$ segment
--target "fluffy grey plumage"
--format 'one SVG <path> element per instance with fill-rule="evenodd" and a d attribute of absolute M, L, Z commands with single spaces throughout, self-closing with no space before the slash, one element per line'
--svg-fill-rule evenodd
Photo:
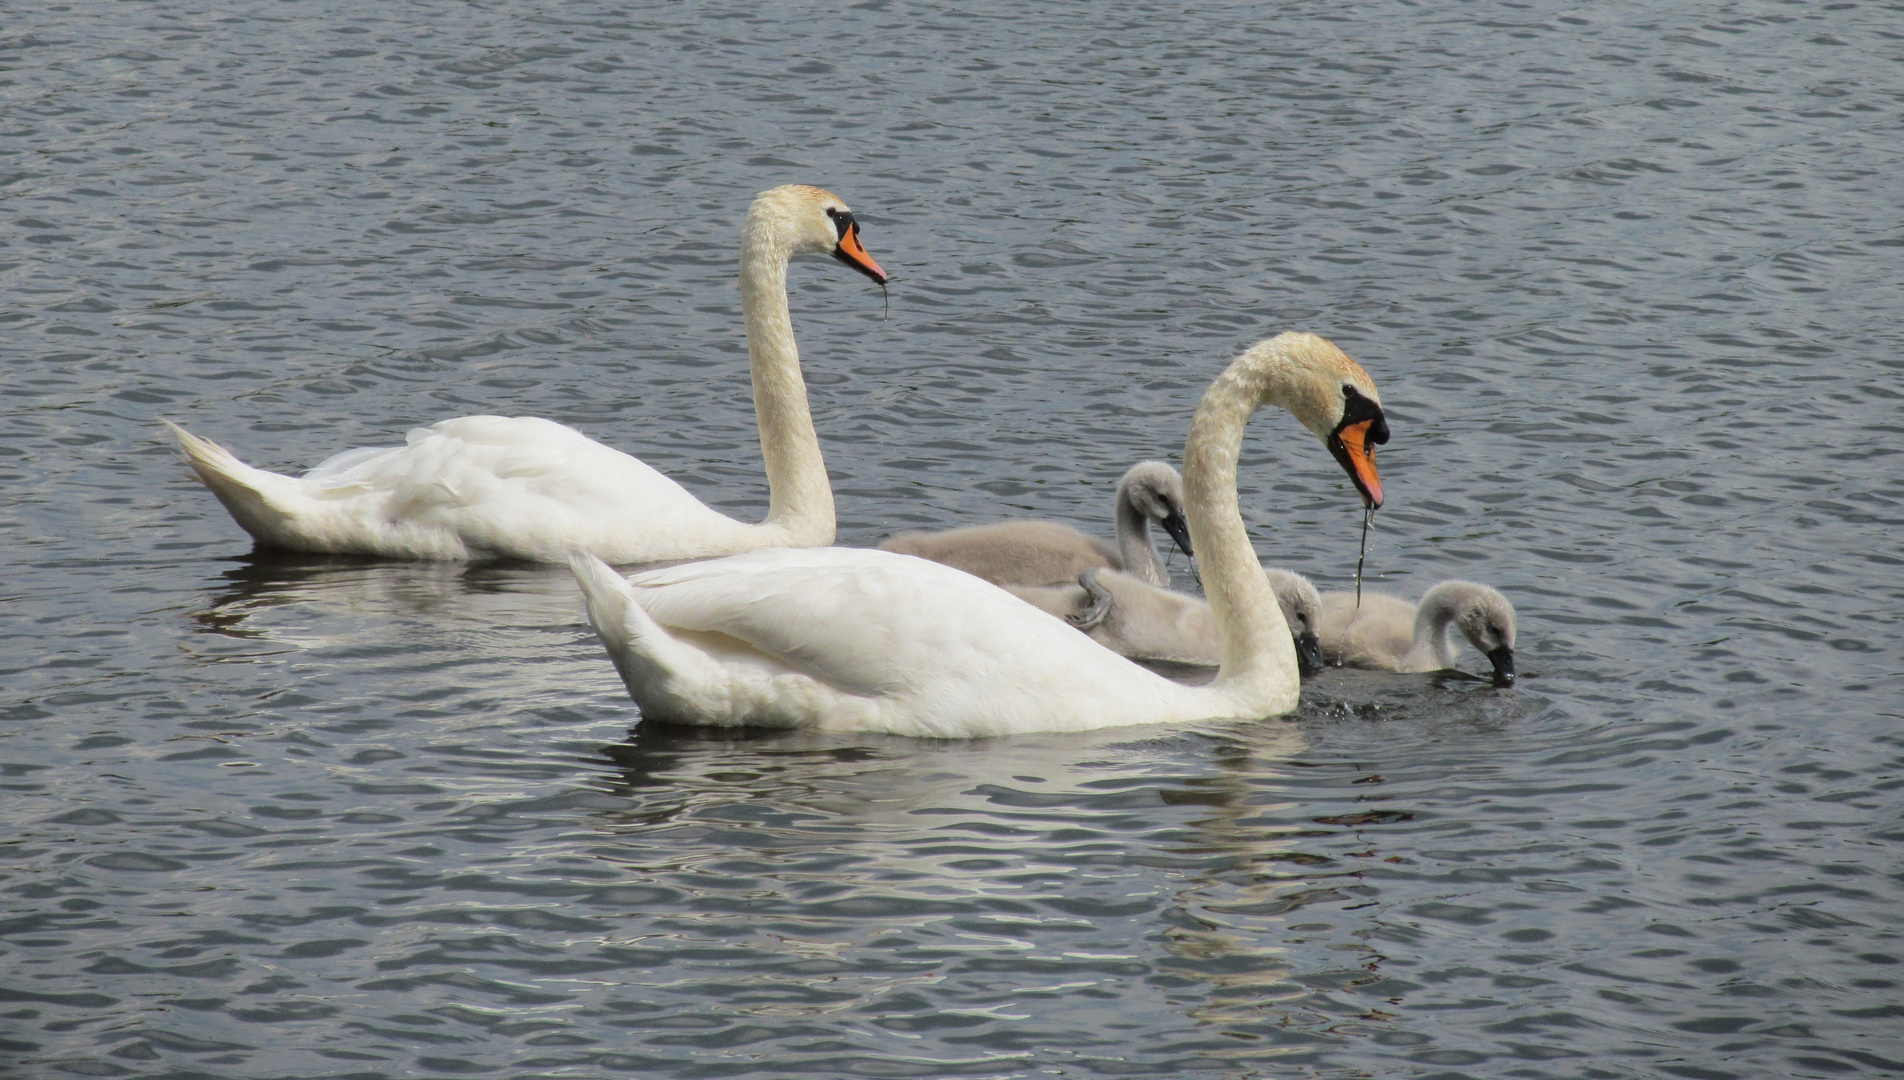
<path fill-rule="evenodd" d="M 935 532 L 911 532 L 895 536 L 880 545 L 881 549 L 925 558 L 966 571 L 1000 586 L 1071 586 L 1083 571 L 1093 569 L 1122 571 L 1152 585 L 1167 585 L 1169 581 L 1152 539 L 1151 524 L 1161 525 L 1188 555 L 1190 544 L 1183 516 L 1183 487 L 1178 471 L 1161 461 L 1138 462 L 1120 479 L 1115 500 L 1116 547 L 1058 522 L 1032 520 L 1014 521 Z"/>
<path fill-rule="evenodd" d="M 1500 591 L 1478 583 L 1455 580 L 1438 583 L 1424 595 L 1419 605 L 1385 594 L 1364 592 L 1358 609 L 1353 592 L 1333 592 L 1321 596 L 1321 622 L 1317 630 L 1324 658 L 1332 664 L 1404 672 L 1425 672 L 1455 667 L 1456 652 L 1448 631 L 1456 630 L 1491 660 L 1497 685 L 1512 685 L 1516 678 L 1513 655 L 1517 622 L 1513 606 Z"/>

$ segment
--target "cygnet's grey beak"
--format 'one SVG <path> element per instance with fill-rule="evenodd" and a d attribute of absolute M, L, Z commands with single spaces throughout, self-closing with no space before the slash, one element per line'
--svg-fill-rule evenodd
<path fill-rule="evenodd" d="M 1304 631 L 1293 635 L 1300 674 L 1305 677 L 1316 674 L 1324 668 L 1324 660 L 1318 637 L 1313 631 Z M 1511 673 L 1511 656 L 1509 662 Z"/>
<path fill-rule="evenodd" d="M 1516 678 L 1514 655 L 1513 649 L 1508 646 L 1500 646 L 1486 654 L 1493 667 L 1494 684 L 1499 687 L 1506 687 L 1514 685 Z"/>
<path fill-rule="evenodd" d="M 1179 513 L 1172 512 L 1162 519 L 1161 525 L 1182 552 L 1188 557 L 1195 557 L 1185 518 Z"/>

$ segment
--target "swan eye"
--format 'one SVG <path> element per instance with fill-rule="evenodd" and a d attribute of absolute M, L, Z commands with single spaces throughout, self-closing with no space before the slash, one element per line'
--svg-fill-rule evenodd
<path fill-rule="evenodd" d="M 1389 439 L 1389 431 L 1381 406 L 1363 394 L 1354 385 L 1343 383 L 1341 388 L 1344 401 L 1341 419 L 1336 428 L 1338 433 L 1354 424 L 1371 421 L 1364 440 L 1368 443 L 1385 444 Z"/>
<path fill-rule="evenodd" d="M 834 207 L 826 207 L 825 212 L 835 225 L 839 237 L 843 240 L 850 229 L 854 227 L 855 221 L 851 212 Z"/>

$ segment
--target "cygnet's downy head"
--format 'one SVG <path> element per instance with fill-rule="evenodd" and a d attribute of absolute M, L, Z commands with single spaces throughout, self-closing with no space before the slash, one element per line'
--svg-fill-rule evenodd
<path fill-rule="evenodd" d="M 1512 686 L 1516 679 L 1514 649 L 1516 634 L 1516 615 L 1513 607 L 1503 594 L 1489 586 L 1470 582 L 1442 582 L 1431 591 L 1445 595 L 1454 613 L 1452 623 L 1470 643 L 1487 656 L 1493 667 L 1494 682 L 1498 686 Z"/>
<path fill-rule="evenodd" d="M 860 243 L 858 223 L 844 201 L 824 189 L 807 185 L 785 185 L 759 193 L 750 209 L 746 229 L 749 238 L 781 247 L 788 255 L 804 253 L 830 253 L 841 262 L 884 286 L 890 278 Z"/>
<path fill-rule="evenodd" d="M 1195 557 L 1184 513 L 1184 491 L 1181 477 L 1176 469 L 1164 462 L 1151 460 L 1140 462 L 1130 468 L 1119 481 L 1117 498 L 1145 519 L 1159 525 L 1187 557 Z"/>
<path fill-rule="evenodd" d="M 1300 672 L 1304 676 L 1315 675 L 1325 666 L 1318 635 L 1321 602 L 1318 590 L 1305 576 L 1277 568 L 1265 568 L 1264 572 L 1278 601 L 1293 638 Z"/>

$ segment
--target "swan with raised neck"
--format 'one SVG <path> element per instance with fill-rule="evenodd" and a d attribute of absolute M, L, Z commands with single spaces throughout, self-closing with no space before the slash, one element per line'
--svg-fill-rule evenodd
<path fill-rule="evenodd" d="M 716 556 L 767 547 L 829 545 L 835 536 L 834 502 L 807 401 L 786 293 L 788 259 L 801 253 L 827 253 L 883 285 L 887 276 L 859 242 L 859 225 L 843 201 L 821 188 L 791 184 L 761 193 L 751 205 L 742 232 L 739 278 L 762 454 L 770 488 L 770 512 L 761 524 L 741 523 L 712 510 L 667 477 L 637 459 L 590 440 L 570 427 L 533 417 L 467 416 L 409 432 L 405 447 L 355 449 L 332 457 L 298 478 L 251 468 L 218 444 L 170 425 L 195 473 L 261 546 L 294 550 L 429 559 L 513 558 L 556 563 L 581 550 L 618 564 Z"/>
<path fill-rule="evenodd" d="M 1191 426 L 1185 454 L 1186 516 L 1203 568 L 1221 646 L 1221 666 L 1208 687 L 1178 684 L 1106 650 L 1062 621 L 971 575 L 930 561 L 890 552 L 833 548 L 760 551 L 622 577 L 599 560 L 583 554 L 571 560 L 593 625 L 645 717 L 671 722 L 876 731 L 926 737 L 970 737 L 1220 718 L 1261 718 L 1291 711 L 1300 695 L 1295 650 L 1279 605 L 1252 553 L 1237 503 L 1234 478 L 1245 424 L 1256 407 L 1273 403 L 1293 413 L 1335 453 L 1366 500 L 1378 505 L 1382 496 L 1371 446 L 1389 434 L 1374 385 L 1362 368 L 1323 338 L 1285 333 L 1238 356 L 1204 395 Z"/>
<path fill-rule="evenodd" d="M 1183 460 L 1189 528 L 1221 641 L 1218 683 L 1281 684 L 1297 676 L 1294 648 L 1267 578 L 1262 575 L 1238 506 L 1236 472 L 1243 426 L 1255 409 L 1269 403 L 1287 410 L 1328 445 L 1368 504 L 1378 508 L 1383 500 L 1370 443 L 1386 443 L 1389 433 L 1372 380 L 1331 342 L 1309 334 L 1283 334 L 1250 350 L 1229 367 L 1206 392 L 1192 422 Z M 1298 373 L 1311 370 L 1332 371 L 1334 379 L 1299 378 Z"/>

